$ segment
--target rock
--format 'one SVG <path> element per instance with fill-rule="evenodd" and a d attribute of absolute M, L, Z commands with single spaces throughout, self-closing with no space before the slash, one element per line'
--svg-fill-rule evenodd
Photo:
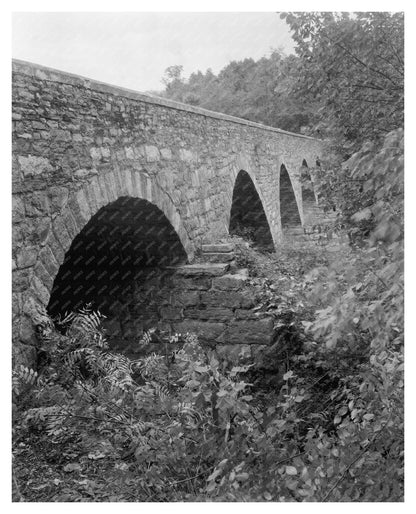
<path fill-rule="evenodd" d="M 202 251 L 204 254 L 207 253 L 229 253 L 234 251 L 234 245 L 231 243 L 221 243 L 217 244 L 203 244 L 202 247 Z"/>
<path fill-rule="evenodd" d="M 189 333 L 195 333 L 198 337 L 201 342 L 213 342 L 221 340 L 221 335 L 224 333 L 226 326 L 224 323 L 218 323 L 214 322 L 186 320 L 181 322 L 173 324 L 173 328 L 176 333 L 184 334 Z"/>
<path fill-rule="evenodd" d="M 238 290 L 245 286 L 248 277 L 244 274 L 236 274 L 232 275 L 228 274 L 223 276 L 217 277 L 213 279 L 213 288 L 221 290 Z"/>
<path fill-rule="evenodd" d="M 177 274 L 185 276 L 219 276 L 225 273 L 228 269 L 229 265 L 225 263 L 211 263 L 209 264 L 195 264 L 185 265 L 177 268 Z"/>
<path fill-rule="evenodd" d="M 31 369 L 36 369 L 36 356 L 37 354 L 35 346 L 28 345 L 18 341 L 14 341 L 12 347 L 12 357 L 13 365 L 22 365 Z"/>
<path fill-rule="evenodd" d="M 149 162 L 155 162 L 160 160 L 160 153 L 157 147 L 155 146 L 147 145 L 149 146 L 145 146 L 144 150 L 145 150 L 146 161 Z"/>
<path fill-rule="evenodd" d="M 29 155 L 28 157 L 23 156 L 19 156 L 18 159 L 19 164 L 24 176 L 27 177 L 34 176 L 53 171 L 53 168 L 47 158 L 42 157 L 38 157 Z"/>
<path fill-rule="evenodd" d="M 160 150 L 160 154 L 162 157 L 162 159 L 166 159 L 167 160 L 172 159 L 172 151 L 169 149 L 171 148 L 163 148 Z"/>
<path fill-rule="evenodd" d="M 260 316 L 260 314 L 249 309 L 236 309 L 235 314 L 236 318 L 239 319 L 258 319 Z"/>
<path fill-rule="evenodd" d="M 29 282 L 33 271 L 29 268 L 21 270 L 17 269 L 12 272 L 12 286 L 13 292 L 18 292 L 27 290 L 29 286 Z"/>
<path fill-rule="evenodd" d="M 211 306 L 218 306 L 230 308 L 250 308 L 255 305 L 254 299 L 252 294 L 244 294 L 241 292 L 234 291 L 230 291 L 210 290 L 211 291 L 201 292 L 200 301 L 202 305 Z"/>
<path fill-rule="evenodd" d="M 227 253 L 205 253 L 203 254 L 203 258 L 206 262 L 213 263 L 220 263 L 229 262 L 233 260 L 235 256 L 233 252 L 229 252 Z"/>
<path fill-rule="evenodd" d="M 173 276 L 171 280 L 172 286 L 176 288 L 180 288 L 184 290 L 207 290 L 211 288 L 212 282 L 211 278 L 202 276 L 201 278 L 197 276 L 192 278 L 186 278 L 182 276 Z"/>
<path fill-rule="evenodd" d="M 35 325 L 33 321 L 27 316 L 23 315 L 20 322 L 19 333 L 19 337 L 20 341 L 27 345 L 37 346 L 37 340 L 35 332 Z"/>
<path fill-rule="evenodd" d="M 272 318 L 266 318 L 260 320 L 234 321 L 230 323 L 224 335 L 224 342 L 231 344 L 271 344 L 273 333 L 273 322 Z"/>
<path fill-rule="evenodd" d="M 233 319 L 233 312 L 230 308 L 216 307 L 209 307 L 205 309 L 198 309 L 192 308 L 184 310 L 184 317 L 187 318 L 204 320 L 227 321 Z"/>
<path fill-rule="evenodd" d="M 179 149 L 179 156 L 180 160 L 187 162 L 192 162 L 196 160 L 196 156 L 192 151 L 185 149 L 181 149 L 183 148 Z"/>
<path fill-rule="evenodd" d="M 25 208 L 24 203 L 22 198 L 16 195 L 12 195 L 12 217 L 13 223 L 21 221 L 25 218 Z"/>
<path fill-rule="evenodd" d="M 197 291 L 184 291 L 178 292 L 174 291 L 172 295 L 172 306 L 194 306 L 198 304 L 200 300 L 200 293 Z"/>
<path fill-rule="evenodd" d="M 182 309 L 178 307 L 172 307 L 169 306 L 165 307 L 161 307 L 160 312 L 162 319 L 173 320 L 178 320 L 182 319 Z"/>
<path fill-rule="evenodd" d="M 17 268 L 21 269 L 30 267 L 34 265 L 37 259 L 38 255 L 38 249 L 34 247 L 23 247 L 19 253 L 17 253 L 16 260 L 17 264 Z"/>

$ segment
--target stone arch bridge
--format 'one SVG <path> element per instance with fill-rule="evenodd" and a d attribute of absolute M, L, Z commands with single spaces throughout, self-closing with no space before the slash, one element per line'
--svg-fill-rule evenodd
<path fill-rule="evenodd" d="M 277 247 L 292 229 L 307 226 L 317 212 L 314 192 L 302 190 L 300 176 L 302 167 L 314 166 L 322 151 L 322 141 L 226 115 L 146 95 L 22 61 L 13 61 L 13 154 L 12 158 L 13 208 L 13 349 L 20 354 L 30 354 L 36 344 L 33 327 L 39 320 L 40 306 L 47 307 L 54 315 L 63 310 L 62 298 L 68 299 L 67 308 L 78 289 L 86 297 L 93 290 L 95 295 L 110 298 L 115 295 L 132 269 L 192 263 L 204 243 L 214 245 L 226 241 L 230 234 L 247 229 L 261 246 Z"/>

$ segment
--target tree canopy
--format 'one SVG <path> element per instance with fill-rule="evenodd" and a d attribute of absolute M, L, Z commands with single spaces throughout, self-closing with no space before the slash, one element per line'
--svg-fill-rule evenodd
<path fill-rule="evenodd" d="M 216 75 L 210 70 L 192 73 L 187 81 L 182 75 L 183 67 L 173 66 L 166 70 L 164 95 L 175 100 L 236 116 L 284 129 L 333 139 L 347 157 L 366 140 L 380 140 L 392 130 L 402 127 L 404 122 L 404 13 L 373 12 L 353 13 L 308 12 L 304 13 L 284 13 L 280 15 L 289 24 L 296 47 L 296 55 L 287 56 L 276 50 L 256 61 L 251 58 L 231 62 Z"/>
<path fill-rule="evenodd" d="M 281 14 L 291 28 L 300 62 L 297 72 L 299 79 L 295 87 L 290 93 L 319 102 L 325 117 L 322 123 L 328 135 L 336 135 L 344 142 L 357 145 L 368 139 L 379 139 L 392 130 L 403 126 L 404 118 L 404 13 L 373 12 L 355 13 L 343 13 L 285 13 Z"/>

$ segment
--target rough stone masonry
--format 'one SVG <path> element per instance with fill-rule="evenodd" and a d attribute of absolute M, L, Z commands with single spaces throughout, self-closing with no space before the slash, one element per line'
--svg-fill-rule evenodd
<path fill-rule="evenodd" d="M 21 61 L 13 61 L 13 155 L 12 160 L 13 206 L 13 350 L 19 360 L 32 359 L 35 347 L 34 326 L 40 322 L 42 307 L 51 308 L 51 294 L 75 303 L 75 291 L 68 297 L 68 289 L 75 282 L 85 294 L 95 293 L 108 298 L 122 294 L 121 284 L 129 282 L 139 267 L 190 263 L 203 243 L 215 243 L 228 240 L 233 202 L 248 188 L 264 222 L 263 229 L 276 247 L 284 237 L 282 222 L 290 212 L 302 225 L 305 221 L 300 178 L 301 167 L 314 165 L 322 150 L 319 140 L 202 109 L 146 95 Z M 86 268 L 91 269 L 89 278 L 79 276 Z M 280 188 L 281 174 L 285 174 L 284 187 Z M 167 251 L 166 240 L 174 251 Z M 119 276 L 121 268 L 125 270 L 123 277 Z"/>

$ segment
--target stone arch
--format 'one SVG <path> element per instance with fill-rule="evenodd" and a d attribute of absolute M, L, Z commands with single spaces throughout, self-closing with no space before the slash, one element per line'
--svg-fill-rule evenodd
<path fill-rule="evenodd" d="M 234 181 L 231 204 L 229 224 L 229 231 L 230 235 L 240 235 L 251 238 L 256 245 L 264 249 L 274 250 L 274 242 L 268 218 L 264 207 L 264 203 L 252 175 L 242 168 L 237 174 Z"/>
<path fill-rule="evenodd" d="M 126 298 L 133 294 L 137 285 L 143 283 L 157 268 L 160 272 L 167 267 L 187 263 L 187 255 L 179 238 L 172 226 L 160 209 L 145 199 L 122 197 L 102 208 L 93 216 L 73 241 L 68 251 L 55 279 L 48 307 L 48 313 L 54 318 L 67 312 L 75 311 L 87 304 L 92 304 L 93 310 L 99 310 L 106 316 L 113 317 L 118 315 L 120 306 Z"/>
<path fill-rule="evenodd" d="M 179 240 L 188 259 L 192 259 L 194 254 L 194 247 L 187 233 L 176 208 L 169 196 L 148 176 L 135 170 L 126 169 L 124 170 L 114 170 L 105 174 L 96 175 L 70 196 L 61 214 L 53 220 L 48 234 L 34 267 L 31 288 L 35 296 L 43 306 L 48 305 L 54 282 L 67 253 L 70 249 L 73 242 L 91 220 L 95 216 L 108 206 L 123 199 L 141 200 L 155 207 L 160 214 L 164 216 Z"/>
<path fill-rule="evenodd" d="M 280 194 L 280 209 L 281 223 L 283 232 L 289 231 L 301 226 L 302 222 L 300 211 L 290 176 L 284 164 L 282 164 L 280 168 L 279 188 Z"/>

